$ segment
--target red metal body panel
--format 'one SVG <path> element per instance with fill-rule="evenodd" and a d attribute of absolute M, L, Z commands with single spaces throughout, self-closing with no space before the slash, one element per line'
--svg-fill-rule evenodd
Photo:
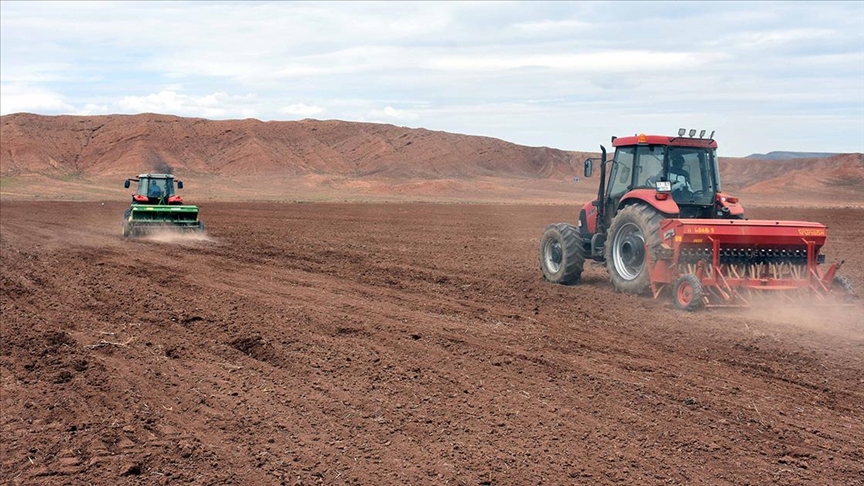
<path fill-rule="evenodd" d="M 613 147 L 639 145 L 639 144 L 662 145 L 701 147 L 717 148 L 717 144 L 715 140 L 681 137 L 675 137 L 656 135 L 637 135 L 633 136 L 619 137 L 612 142 Z M 641 137 L 645 141 L 640 141 Z"/>
<path fill-rule="evenodd" d="M 706 236 L 719 241 L 723 244 L 740 244 L 753 245 L 762 243 L 769 246 L 806 244 L 806 241 L 812 241 L 820 248 L 825 243 L 827 227 L 822 223 L 796 221 L 756 220 L 679 219 L 668 219 L 661 222 L 661 234 L 665 235 L 670 228 L 675 230 L 675 236 L 680 237 L 680 241 L 676 241 L 678 245 L 700 243 Z"/>
<path fill-rule="evenodd" d="M 672 216 L 679 214 L 679 207 L 671 197 L 664 200 L 659 200 L 656 198 L 657 192 L 655 189 L 634 189 L 623 196 L 619 203 L 618 207 L 620 208 L 638 201 L 643 202 L 655 208 L 662 213 Z"/>
<path fill-rule="evenodd" d="M 668 219 L 660 223 L 661 249 L 653 262 L 647 251 L 652 287 L 655 296 L 685 273 L 694 274 L 708 291 L 704 297 L 708 306 L 734 306 L 749 305 L 755 291 L 809 291 L 821 296 L 829 293 L 832 279 L 838 265 L 833 265 L 823 274 L 818 267 L 818 258 L 827 236 L 827 227 L 821 223 L 797 221 L 752 220 Z"/>
<path fill-rule="evenodd" d="M 729 216 L 740 216 L 744 214 L 744 210 L 743 206 L 739 203 L 737 199 L 728 194 L 717 192 L 716 197 L 717 201 L 720 206 L 729 209 Z M 731 203 L 730 198 L 735 201 Z"/>
<path fill-rule="evenodd" d="M 586 229 L 589 233 L 593 235 L 596 231 L 597 225 L 597 207 L 593 205 L 593 201 L 592 201 L 585 204 L 582 208 L 586 215 Z"/>

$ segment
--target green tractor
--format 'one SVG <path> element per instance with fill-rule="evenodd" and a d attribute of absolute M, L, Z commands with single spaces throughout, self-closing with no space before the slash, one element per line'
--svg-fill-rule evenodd
<path fill-rule="evenodd" d="M 137 192 L 133 194 L 131 207 L 125 212 L 122 233 L 124 237 L 142 236 L 157 230 L 164 229 L 175 230 L 183 232 L 204 232 L 204 223 L 198 219 L 198 206 L 184 205 L 181 196 L 177 195 L 175 189 L 175 183 L 178 190 L 183 188 L 183 182 L 179 180 L 175 181 L 173 174 L 140 174 L 137 178 L 125 180 L 124 187 L 129 188 L 132 182 L 137 182 Z"/>

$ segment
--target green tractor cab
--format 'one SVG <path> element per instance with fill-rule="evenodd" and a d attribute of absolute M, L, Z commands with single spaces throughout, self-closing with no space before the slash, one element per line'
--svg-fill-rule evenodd
<path fill-rule="evenodd" d="M 137 178 L 125 179 L 124 188 L 130 188 L 132 182 L 137 182 L 137 188 L 136 193 L 132 195 L 131 207 L 125 212 L 122 233 L 124 237 L 139 236 L 165 229 L 186 232 L 204 232 L 204 223 L 198 219 L 198 207 L 184 204 L 181 196 L 175 193 L 175 182 L 178 190 L 183 188 L 183 181 L 176 180 L 172 174 L 140 174 Z"/>

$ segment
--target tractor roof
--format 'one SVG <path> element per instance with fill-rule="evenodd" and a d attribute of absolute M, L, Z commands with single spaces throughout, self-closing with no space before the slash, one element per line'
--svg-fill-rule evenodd
<path fill-rule="evenodd" d="M 138 178 L 140 179 L 144 178 L 157 179 L 171 179 L 175 178 L 173 174 L 139 174 Z"/>
<path fill-rule="evenodd" d="M 678 136 L 646 135 L 644 134 L 634 135 L 635 136 L 619 137 L 612 142 L 613 147 L 639 145 L 658 145 L 696 147 L 718 148 L 715 140 L 707 138 L 694 138 Z"/>

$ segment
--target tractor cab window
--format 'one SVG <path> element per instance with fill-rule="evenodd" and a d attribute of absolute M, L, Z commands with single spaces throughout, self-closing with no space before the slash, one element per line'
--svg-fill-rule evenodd
<path fill-rule="evenodd" d="M 619 147 L 616 152 L 612 172 L 611 170 L 609 193 L 610 197 L 616 200 L 631 189 L 632 185 L 633 168 L 635 153 L 635 147 Z"/>
<path fill-rule="evenodd" d="M 673 198 L 678 204 L 712 205 L 714 201 L 716 191 L 715 184 L 716 162 L 713 150 L 700 148 L 670 147 L 668 151 L 668 178 L 673 184 Z"/>
<path fill-rule="evenodd" d="M 637 148 L 635 187 L 651 188 L 652 189 L 656 187 L 656 182 L 663 179 L 663 163 L 666 151 L 666 147 L 662 145 L 638 146 Z"/>
<path fill-rule="evenodd" d="M 141 179 L 139 182 L 139 194 L 145 195 L 150 198 L 158 198 L 173 196 L 173 185 L 168 179 Z"/>

